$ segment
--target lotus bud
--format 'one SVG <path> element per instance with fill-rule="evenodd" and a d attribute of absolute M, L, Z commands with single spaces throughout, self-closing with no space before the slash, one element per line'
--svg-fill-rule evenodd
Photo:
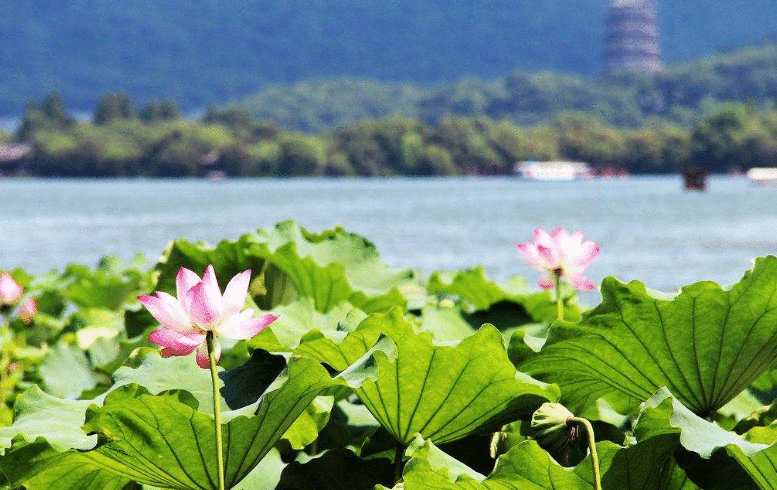
<path fill-rule="evenodd" d="M 540 446 L 551 454 L 557 461 L 566 466 L 574 466 L 585 457 L 586 451 L 584 440 L 580 433 L 579 424 L 572 420 L 576 416 L 560 403 L 544 403 L 532 416 L 531 426 L 534 438 Z"/>
<path fill-rule="evenodd" d="M 23 291 L 22 287 L 16 282 L 10 274 L 7 271 L 0 274 L 0 307 L 5 306 L 12 306 L 18 302 L 22 295 Z"/>
<path fill-rule="evenodd" d="M 37 303 L 35 298 L 30 297 L 25 300 L 21 305 L 19 309 L 17 314 L 18 318 L 22 320 L 27 325 L 31 324 L 33 320 L 37 314 Z"/>

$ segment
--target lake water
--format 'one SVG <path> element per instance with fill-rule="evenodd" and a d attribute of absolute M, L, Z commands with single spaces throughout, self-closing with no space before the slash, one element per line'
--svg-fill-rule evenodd
<path fill-rule="evenodd" d="M 499 281 L 515 273 L 535 281 L 538 273 L 523 263 L 515 248 L 517 242 L 530 240 L 534 227 L 578 229 L 600 244 L 601 254 L 587 270 L 595 284 L 608 274 L 624 280 L 640 279 L 653 289 L 672 291 L 682 285 L 704 279 L 726 284 L 739 279 L 753 257 L 777 253 L 777 188 L 758 187 L 741 178 L 711 178 L 707 193 L 683 192 L 679 176 L 569 182 L 528 182 L 510 178 L 229 180 L 217 183 L 199 180 L 0 180 L 0 269 L 22 267 L 35 274 L 76 262 L 94 267 L 101 256 L 113 253 L 127 260 L 140 251 L 154 261 L 172 238 L 183 237 L 215 243 L 291 218 L 314 232 L 339 224 L 374 241 L 385 263 L 428 271 L 468 268 L 482 263 L 491 277 Z M 585 293 L 581 299 L 589 304 L 598 300 L 598 293 Z"/>

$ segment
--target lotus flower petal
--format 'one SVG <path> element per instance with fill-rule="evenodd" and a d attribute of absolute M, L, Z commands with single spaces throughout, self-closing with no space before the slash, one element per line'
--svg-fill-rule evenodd
<path fill-rule="evenodd" d="M 250 318 L 253 314 L 253 310 L 247 310 L 238 315 L 234 316 L 218 330 L 221 337 L 237 340 L 243 340 L 252 338 L 277 319 L 279 315 L 271 314 L 266 314 L 258 318 Z"/>
<path fill-rule="evenodd" d="M 188 355 L 204 342 L 205 336 L 201 334 L 186 334 L 170 329 L 161 328 L 152 332 L 149 336 L 149 340 L 164 347 L 161 354 L 166 357 L 171 356 L 177 356 Z"/>
<path fill-rule="evenodd" d="M 586 291 L 595 289 L 595 285 L 586 277 L 581 275 L 571 275 L 566 278 L 570 285 L 574 287 L 579 290 L 586 290 Z"/>
<path fill-rule="evenodd" d="M 195 285 L 201 281 L 200 277 L 197 274 L 190 270 L 182 267 L 179 271 L 176 277 L 176 284 L 177 296 L 181 301 L 186 297 L 186 293 Z M 183 303 L 180 305 L 184 306 Z"/>
<path fill-rule="evenodd" d="M 591 281 L 581 274 L 585 269 L 599 253 L 599 246 L 593 241 L 583 242 L 584 235 L 580 230 L 570 234 L 563 227 L 558 227 L 548 233 L 538 227 L 534 230 L 532 242 L 517 244 L 517 250 L 530 265 L 542 271 L 561 275 L 574 287 L 581 290 L 589 290 L 595 287 Z M 542 276 L 538 282 L 541 287 L 549 289 L 555 286 L 555 280 L 551 277 Z"/>
<path fill-rule="evenodd" d="M 247 339 L 253 337 L 276 319 L 278 315 L 266 314 L 259 318 L 253 318 L 253 310 L 240 311 L 243 306 L 250 281 L 250 269 L 238 274 L 231 279 L 222 297 L 213 266 L 209 264 L 201 279 L 196 273 L 184 268 L 179 269 L 176 279 L 177 298 L 158 290 L 155 296 L 147 295 L 139 295 L 139 300 L 164 327 L 153 331 L 148 339 L 164 347 L 161 352 L 163 356 L 176 356 L 187 355 L 197 350 L 196 363 L 203 368 L 210 368 L 206 339 L 209 331 L 213 336 L 216 359 L 220 358 L 221 347 L 218 341 L 220 336 L 237 340 Z"/>
<path fill-rule="evenodd" d="M 542 275 L 538 280 L 538 284 L 541 288 L 546 289 L 551 289 L 555 287 L 555 282 L 553 279 L 546 275 Z"/>
<path fill-rule="evenodd" d="M 192 287 L 187 294 L 187 305 L 190 317 L 198 325 L 205 330 L 211 330 L 212 325 L 220 320 L 222 308 L 222 299 L 220 293 L 217 288 L 215 292 L 219 295 L 214 294 L 214 289 L 203 281 Z"/>
<path fill-rule="evenodd" d="M 13 278 L 7 271 L 0 274 L 0 306 L 5 305 L 13 305 L 17 303 L 23 294 L 23 289 Z"/>
<path fill-rule="evenodd" d="M 206 343 L 204 342 L 197 347 L 196 361 L 199 367 L 203 369 L 210 369 L 211 366 Z M 221 347 L 218 341 L 214 339 L 214 348 L 215 358 L 217 365 L 219 361 L 221 353 Z"/>
<path fill-rule="evenodd" d="M 250 282 L 251 270 L 249 269 L 233 277 L 228 284 L 223 295 L 224 315 L 229 316 L 236 314 L 241 310 L 245 303 L 246 296 Z"/>
<path fill-rule="evenodd" d="M 22 320 L 22 322 L 29 325 L 37 314 L 37 303 L 35 298 L 29 297 L 21 305 L 17 313 L 18 318 Z"/>
<path fill-rule="evenodd" d="M 188 333 L 195 332 L 192 322 L 177 300 L 168 294 L 163 292 L 156 292 L 157 296 L 141 295 L 137 298 L 144 305 L 156 320 L 160 322 L 164 326 L 182 333 Z"/>

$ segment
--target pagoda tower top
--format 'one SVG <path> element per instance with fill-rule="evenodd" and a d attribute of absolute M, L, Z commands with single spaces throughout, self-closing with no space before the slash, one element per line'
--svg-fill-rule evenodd
<path fill-rule="evenodd" d="M 656 15 L 657 8 L 655 0 L 610 0 L 607 22 L 607 34 L 604 61 L 606 71 L 611 72 L 624 70 L 653 73 L 663 69 L 659 53 L 659 42 Z"/>

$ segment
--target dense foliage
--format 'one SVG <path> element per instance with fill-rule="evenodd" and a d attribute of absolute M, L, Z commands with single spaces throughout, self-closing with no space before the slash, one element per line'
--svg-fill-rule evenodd
<path fill-rule="evenodd" d="M 328 77 L 348 76 L 435 83 L 463 76 L 498 77 L 518 67 L 525 71 L 550 70 L 567 73 L 590 74 L 599 72 L 607 1 L 597 0 L 574 2 L 548 1 L 480 0 L 456 3 L 455 8 L 439 0 L 342 1 L 254 0 L 235 2 L 156 0 L 113 1 L 105 0 L 59 2 L 44 0 L 33 2 L 9 2 L 0 17 L 0 59 L 7 75 L 0 80 L 0 114 L 18 113 L 26 101 L 58 89 L 69 107 L 81 110 L 91 107 L 101 92 L 122 90 L 135 100 L 172 99 L 188 110 L 247 95 L 268 84 Z M 735 8 L 715 0 L 696 0 L 658 3 L 663 55 L 670 64 L 712 54 L 722 42 L 740 44 L 773 30 L 771 0 L 738 1 Z"/>
<path fill-rule="evenodd" d="M 467 116 L 443 117 L 434 124 L 396 115 L 382 120 L 364 119 L 339 129 L 313 134 L 284 131 L 273 124 L 255 121 L 245 110 L 210 108 L 199 121 L 180 120 L 176 106 L 169 102 L 153 103 L 136 110 L 125 94 L 107 94 L 96 106 L 93 124 L 77 122 L 65 112 L 56 93 L 39 104 L 31 103 L 14 140 L 30 143 L 32 150 L 19 160 L 1 163 L 4 173 L 49 177 L 124 177 L 151 176 L 168 177 L 205 176 L 217 170 L 233 177 L 285 176 L 427 176 L 477 174 L 496 175 L 512 174 L 515 163 L 526 160 L 582 160 L 601 170 L 624 169 L 633 173 L 671 173 L 694 167 L 713 172 L 772 165 L 777 157 L 777 110 L 760 111 L 750 104 L 724 104 L 688 128 L 656 120 L 636 128 L 615 127 L 586 112 L 562 112 L 550 123 L 522 126 L 509 121 Z"/>
<path fill-rule="evenodd" d="M 433 125 L 442 118 L 456 116 L 483 116 L 495 119 L 506 119 L 519 124 L 547 124 L 563 112 L 584 111 L 611 125 L 632 128 L 661 121 L 690 127 L 703 114 L 717 109 L 725 103 L 747 103 L 769 108 L 777 96 L 777 44 L 772 36 L 757 42 L 696 61 L 670 66 L 655 75 L 620 73 L 588 77 L 549 71 L 540 72 L 516 71 L 498 79 L 461 78 L 456 81 L 425 88 L 408 84 L 392 84 L 361 80 L 308 81 L 289 86 L 271 87 L 232 105 L 252 112 L 255 117 L 274 121 L 284 128 L 306 131 L 318 131 L 338 125 L 345 125 L 364 117 L 384 117 L 394 114 L 416 117 Z"/>
<path fill-rule="evenodd" d="M 174 293 L 180 266 L 199 272 L 211 263 L 222 282 L 245 269 L 253 270 L 246 306 L 280 314 L 280 318 L 254 338 L 224 346 L 220 367 L 227 487 L 249 489 L 399 489 L 593 489 L 594 483 L 585 438 L 569 432 L 563 422 L 556 428 L 529 423 L 545 401 L 562 402 L 574 415 L 592 420 L 604 490 L 772 489 L 777 477 L 777 434 L 773 402 L 777 377 L 772 369 L 777 358 L 777 316 L 773 296 L 777 282 L 777 257 L 758 258 L 738 283 L 726 289 L 707 281 L 686 286 L 675 296 L 658 298 L 637 281 L 625 284 L 608 277 L 601 283 L 602 304 L 581 313 L 571 288 L 562 290 L 564 321 L 556 320 L 556 304 L 551 292 L 534 292 L 517 276 L 500 285 L 488 280 L 481 268 L 427 275 L 383 264 L 369 240 L 339 228 L 314 234 L 289 221 L 213 246 L 176 239 L 151 269 L 140 260 L 128 265 L 106 257 L 95 270 L 76 265 L 38 277 L 11 270 L 27 296 L 37 298 L 38 312 L 31 327 L 18 319 L 13 308 L 3 308 L 0 416 L 0 486 L 30 490 L 133 489 L 148 488 L 215 489 L 213 420 L 209 373 L 197 367 L 192 356 L 163 358 L 146 336 L 159 325 L 140 305 L 136 295 L 156 290 Z"/>

